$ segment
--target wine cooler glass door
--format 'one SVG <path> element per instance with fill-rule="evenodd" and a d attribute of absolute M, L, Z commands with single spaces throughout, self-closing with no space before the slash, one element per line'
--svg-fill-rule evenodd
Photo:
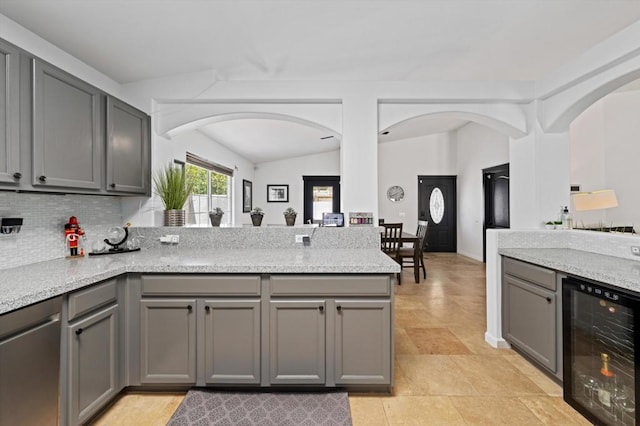
<path fill-rule="evenodd" d="M 636 342 L 635 333 L 637 299 L 633 296 L 611 288 L 568 278 L 563 281 L 563 322 L 564 396 L 565 400 L 595 424 L 614 425 L 635 425 L 637 417 L 635 409 L 635 399 L 637 383 L 636 372 Z"/>

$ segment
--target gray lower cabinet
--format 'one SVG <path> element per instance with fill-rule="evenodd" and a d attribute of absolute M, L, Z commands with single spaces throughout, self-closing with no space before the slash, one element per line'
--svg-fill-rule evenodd
<path fill-rule="evenodd" d="M 270 302 L 270 331 L 269 342 L 270 370 L 270 384 L 325 384 L 325 376 L 326 353 L 325 346 L 325 300 L 279 300 Z"/>
<path fill-rule="evenodd" d="M 204 360 L 206 377 L 205 382 L 211 384 L 260 384 L 261 343 L 260 314 L 260 300 L 204 300 L 204 341 L 205 351 Z"/>
<path fill-rule="evenodd" d="M 560 301 L 561 295 L 558 289 L 556 273 L 554 271 L 514 259 L 504 258 L 503 263 L 502 292 L 502 335 L 507 341 L 561 380 L 561 348 L 559 344 L 561 330 Z"/>
<path fill-rule="evenodd" d="M 61 335 L 60 311 L 62 297 L 43 302 L 0 316 L 0 425 L 58 425 L 58 415 Z"/>
<path fill-rule="evenodd" d="M 40 187 L 62 187 L 92 189 L 101 189 L 101 169 L 100 165 L 102 156 L 101 141 L 100 98 L 101 94 L 99 90 L 52 66 L 34 59 L 33 64 L 33 158 L 32 185 Z"/>
<path fill-rule="evenodd" d="M 119 370 L 118 359 L 119 344 L 118 340 L 118 305 L 112 305 L 70 325 L 68 329 L 69 354 L 70 358 L 68 377 L 69 383 L 69 394 L 68 407 L 70 424 L 82 424 L 97 412 L 119 392 L 118 374 Z"/>
<path fill-rule="evenodd" d="M 149 118 L 146 114 L 115 98 L 107 95 L 106 112 L 106 133 L 107 137 L 106 156 L 106 163 L 107 191 L 112 191 L 144 194 L 149 192 L 150 184 L 150 147 Z"/>
<path fill-rule="evenodd" d="M 335 385 L 360 384 L 387 384 L 391 383 L 391 323 L 391 301 L 335 300 Z"/>
<path fill-rule="evenodd" d="M 0 182 L 13 184 L 18 183 L 22 176 L 20 168 L 19 118 L 19 50 L 13 46 L 0 40 Z"/>
<path fill-rule="evenodd" d="M 196 382 L 196 299 L 149 299 L 143 298 L 140 303 L 140 383 L 169 383 L 192 384 Z"/>

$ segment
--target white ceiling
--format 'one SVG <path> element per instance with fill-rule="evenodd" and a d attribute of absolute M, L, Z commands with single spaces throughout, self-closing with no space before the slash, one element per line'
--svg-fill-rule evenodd
<path fill-rule="evenodd" d="M 536 80 L 640 18 L 640 0 L 243 0 L 0 0 L 1 13 L 120 83 L 128 83 L 194 71 L 211 70 L 220 80 L 480 80 Z M 201 131 L 251 159 L 266 161 L 282 157 L 282 151 L 303 155 L 306 141 L 317 141 L 322 131 L 292 123 L 277 123 L 271 120 L 240 121 L 211 124 Z M 386 140 L 444 131 L 461 123 L 441 123 L 444 127 L 439 129 L 434 121 L 405 122 L 407 129 L 395 128 Z M 278 146 L 268 153 L 266 143 Z"/>

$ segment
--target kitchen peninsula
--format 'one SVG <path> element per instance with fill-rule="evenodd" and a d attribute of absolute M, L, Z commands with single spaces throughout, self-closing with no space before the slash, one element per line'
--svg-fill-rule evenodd
<path fill-rule="evenodd" d="M 343 387 L 362 390 L 390 390 L 393 383 L 393 274 L 399 271 L 398 265 L 380 251 L 377 229 L 267 228 L 246 228 L 211 229 L 143 228 L 132 231 L 146 240 L 141 252 L 91 257 L 75 260 L 58 259 L 4 270 L 0 282 L 0 312 L 7 318 L 56 299 L 59 307 L 48 315 L 58 316 L 62 351 L 60 355 L 61 424 L 78 424 L 88 420 L 125 388 L 162 390 L 193 386 L 298 387 Z M 159 244 L 160 233 L 180 234 L 179 245 Z M 305 232 L 311 236 L 311 246 L 295 243 L 294 235 Z"/>

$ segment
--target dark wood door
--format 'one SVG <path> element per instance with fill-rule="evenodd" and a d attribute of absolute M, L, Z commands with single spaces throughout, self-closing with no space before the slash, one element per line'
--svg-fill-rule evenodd
<path fill-rule="evenodd" d="M 419 220 L 425 220 L 429 222 L 428 228 L 426 252 L 457 252 L 457 227 L 456 176 L 418 176 L 418 214 Z"/>
<path fill-rule="evenodd" d="M 332 213 L 340 212 L 340 176 L 303 176 L 304 186 L 304 223 L 322 223 L 322 212 Z"/>
<path fill-rule="evenodd" d="M 484 212 L 483 237 L 483 261 L 486 261 L 486 229 L 508 229 L 510 225 L 509 194 L 509 164 L 504 164 L 490 168 L 483 169 Z"/>

